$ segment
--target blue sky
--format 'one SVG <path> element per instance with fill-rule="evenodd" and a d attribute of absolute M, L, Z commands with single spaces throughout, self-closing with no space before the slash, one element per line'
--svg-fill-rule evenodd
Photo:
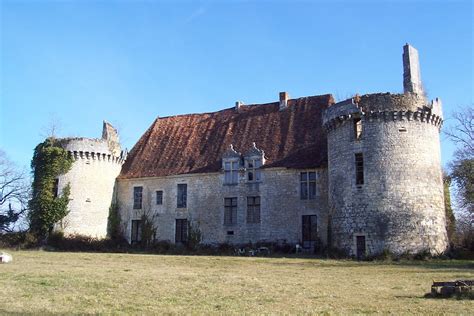
<path fill-rule="evenodd" d="M 430 98 L 439 96 L 443 101 L 445 116 L 462 106 L 473 106 L 473 7 L 471 1 L 195 1 L 16 1 L 0 0 L 1 51 L 0 64 L 0 146 L 19 166 L 28 166 L 36 144 L 42 141 L 45 128 L 52 121 L 59 122 L 61 136 L 99 137 L 104 118 L 119 128 L 123 144 L 130 149 L 157 116 L 213 111 L 233 106 L 238 99 L 248 104 L 277 101 L 279 91 L 288 91 L 291 97 L 331 93 L 339 100 L 357 93 L 402 92 L 402 47 L 407 41 L 419 50 L 422 78 Z M 454 148 L 449 141 L 443 139 L 442 150 L 444 165 L 450 159 Z"/>

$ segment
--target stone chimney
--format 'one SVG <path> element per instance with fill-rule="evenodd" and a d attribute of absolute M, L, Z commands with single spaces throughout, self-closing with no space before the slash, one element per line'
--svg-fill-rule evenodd
<path fill-rule="evenodd" d="M 404 68 L 403 77 L 404 92 L 408 94 L 408 92 L 417 94 L 423 97 L 424 93 L 421 78 L 419 62 L 418 52 L 415 48 L 408 44 L 403 47 L 403 70 Z"/>
<path fill-rule="evenodd" d="M 280 105 L 279 107 L 280 111 L 286 109 L 288 106 L 289 94 L 286 92 L 280 92 L 279 95 Z"/>
<path fill-rule="evenodd" d="M 237 112 L 244 103 L 240 101 L 236 101 L 235 104 L 235 110 L 237 110 Z"/>
<path fill-rule="evenodd" d="M 118 133 L 116 129 L 109 123 L 104 120 L 103 123 L 102 139 L 107 141 L 110 150 L 115 156 L 119 155 L 121 150 L 120 146 Z"/>

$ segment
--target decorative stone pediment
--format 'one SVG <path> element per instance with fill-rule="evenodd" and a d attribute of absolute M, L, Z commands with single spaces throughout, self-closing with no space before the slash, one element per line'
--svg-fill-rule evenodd
<path fill-rule="evenodd" d="M 229 148 L 227 150 L 223 155 L 223 159 L 239 158 L 241 157 L 241 153 L 238 152 L 234 149 L 232 144 L 230 144 Z"/>
<path fill-rule="evenodd" d="M 252 144 L 252 148 L 246 152 L 245 157 L 263 157 L 264 155 L 264 151 L 256 147 L 256 143 L 254 141 Z"/>

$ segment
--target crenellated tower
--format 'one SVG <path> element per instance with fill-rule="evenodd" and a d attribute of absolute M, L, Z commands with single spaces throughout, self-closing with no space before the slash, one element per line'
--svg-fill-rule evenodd
<path fill-rule="evenodd" d="M 60 191 L 69 183 L 71 188 L 70 199 L 68 207 L 71 212 L 57 225 L 67 235 L 76 234 L 87 235 L 95 237 L 105 237 L 107 233 L 107 220 L 113 196 L 115 180 L 119 174 L 126 157 L 126 151 L 121 150 L 117 131 L 110 123 L 103 121 L 103 127 L 102 138 L 98 139 L 92 138 L 64 138 L 59 140 L 62 147 L 67 150 L 74 160 L 72 167 L 69 172 L 58 177 L 58 186 Z"/>
<path fill-rule="evenodd" d="M 327 132 L 328 142 L 328 167 L 331 238 L 332 246 L 343 250 L 347 253 L 359 257 L 381 253 L 384 249 L 397 254 L 428 251 L 434 254 L 442 253 L 448 246 L 445 221 L 444 199 L 441 166 L 439 133 L 443 122 L 441 102 L 438 98 L 428 103 L 423 91 L 416 49 L 407 44 L 404 48 L 403 60 L 404 64 L 404 94 L 381 93 L 357 96 L 329 107 L 324 114 L 323 123 Z"/>

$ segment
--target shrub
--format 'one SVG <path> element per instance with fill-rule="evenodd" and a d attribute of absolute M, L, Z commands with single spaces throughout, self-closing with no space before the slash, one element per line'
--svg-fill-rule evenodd
<path fill-rule="evenodd" d="M 13 233 L 0 234 L 0 247 L 5 248 L 28 249 L 34 248 L 38 246 L 38 240 L 35 235 L 29 232 L 11 232 Z"/>

